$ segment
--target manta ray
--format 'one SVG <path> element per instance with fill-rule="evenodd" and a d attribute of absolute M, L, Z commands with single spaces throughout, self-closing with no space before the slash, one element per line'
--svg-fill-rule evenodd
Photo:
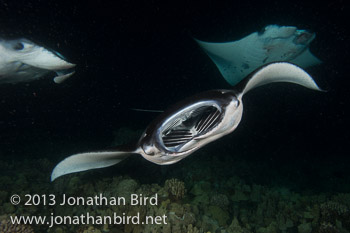
<path fill-rule="evenodd" d="M 66 174 L 111 166 L 134 154 L 139 155 L 153 163 L 161 165 L 167 165 L 175 163 L 188 156 L 209 143 L 214 141 L 234 131 L 242 119 L 243 107 L 242 97 L 249 91 L 259 86 L 274 82 L 286 82 L 295 83 L 314 90 L 321 90 L 314 81 L 311 76 L 301 68 L 293 64 L 285 62 L 275 62 L 263 66 L 254 71 L 230 90 L 221 89 L 204 92 L 193 96 L 181 101 L 162 113 L 153 121 L 148 126 L 136 144 L 129 146 L 121 146 L 106 150 L 76 154 L 68 157 L 61 161 L 53 170 L 51 177 L 51 181 Z"/>
<path fill-rule="evenodd" d="M 36 44 L 29 40 L 25 39 L 5 40 L 0 38 L 0 84 L 7 83 L 11 83 L 13 84 L 21 82 L 28 82 L 36 80 L 46 75 L 52 71 L 56 73 L 56 77 L 54 78 L 54 82 L 59 83 L 63 82 L 66 79 L 74 74 L 74 70 L 75 64 L 65 61 L 64 57 L 57 52 L 47 49 Z"/>
<path fill-rule="evenodd" d="M 322 62 L 309 51 L 309 46 L 315 37 L 315 33 L 310 32 L 306 30 L 300 30 L 293 26 L 287 26 L 269 25 L 259 32 L 255 32 L 237 41 L 219 43 L 211 42 L 206 42 L 195 39 L 200 46 L 205 51 L 215 64 L 227 82 L 233 86 L 238 83 L 251 72 L 257 68 L 265 64 L 277 61 L 285 61 L 293 63 L 303 68 L 321 63 Z"/>

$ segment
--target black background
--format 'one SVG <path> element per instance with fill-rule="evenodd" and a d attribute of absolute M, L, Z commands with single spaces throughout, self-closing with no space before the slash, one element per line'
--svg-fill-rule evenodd
<path fill-rule="evenodd" d="M 244 99 L 244 114 L 241 124 L 233 134 L 209 146 L 221 148 L 227 146 L 226 150 L 243 151 L 254 159 L 273 160 L 283 164 L 299 160 L 312 167 L 316 160 L 343 166 L 342 173 L 350 171 L 349 109 L 350 105 L 349 82 L 350 51 L 348 22 L 349 8 L 344 1 L 315 2 L 273 1 L 268 2 L 238 1 L 224 3 L 217 1 L 84 1 L 0 1 L 0 36 L 4 38 L 15 38 L 24 37 L 60 52 L 70 61 L 77 64 L 76 74 L 61 85 L 57 85 L 49 78 L 34 82 L 0 86 L 0 154 L 3 158 L 44 157 L 57 161 L 69 154 L 90 149 L 99 149 L 109 145 L 113 139 L 113 132 L 123 126 L 139 129 L 144 129 L 157 114 L 131 111 L 130 108 L 156 109 L 161 110 L 183 98 L 204 90 L 230 87 L 221 76 L 215 65 L 191 37 L 209 41 L 226 41 L 238 39 L 271 24 L 296 26 L 300 29 L 309 29 L 316 32 L 316 39 L 312 42 L 311 51 L 324 62 L 320 65 L 307 69 L 326 92 L 317 92 L 290 84 L 274 84 L 259 88 L 246 95 Z"/>

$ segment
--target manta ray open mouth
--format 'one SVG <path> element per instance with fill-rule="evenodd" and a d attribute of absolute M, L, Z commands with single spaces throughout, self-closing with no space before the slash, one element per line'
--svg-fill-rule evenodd
<path fill-rule="evenodd" d="M 217 124 L 220 119 L 220 110 L 213 106 L 203 106 L 193 111 L 188 115 L 186 119 L 179 120 L 183 118 L 178 118 L 174 120 L 174 122 L 169 123 L 169 126 L 165 128 L 162 134 L 162 139 L 165 146 L 170 149 L 175 148 L 184 144 L 193 139 L 197 136 L 204 134 Z"/>

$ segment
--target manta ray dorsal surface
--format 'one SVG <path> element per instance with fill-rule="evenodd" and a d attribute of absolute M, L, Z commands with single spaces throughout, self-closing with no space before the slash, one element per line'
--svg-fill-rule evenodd
<path fill-rule="evenodd" d="M 300 30 L 292 26 L 286 26 L 270 25 L 265 27 L 262 32 L 255 32 L 239 40 L 235 41 L 219 43 L 211 42 L 206 42 L 195 39 L 216 65 L 226 81 L 232 85 L 235 85 L 250 73 L 262 65 L 278 61 L 285 61 L 293 63 L 303 68 L 321 63 L 322 62 L 309 51 L 309 45 L 315 37 L 315 33 L 310 32 L 306 30 Z"/>
<path fill-rule="evenodd" d="M 99 168 L 107 167 L 118 163 L 132 154 L 136 154 L 140 155 L 149 161 L 161 165 L 167 165 L 175 163 L 181 160 L 209 143 L 214 141 L 234 131 L 241 121 L 243 110 L 243 104 L 242 99 L 244 94 L 257 87 L 266 84 L 276 82 L 285 82 L 294 83 L 315 90 L 321 90 L 317 85 L 309 74 L 299 67 L 293 64 L 285 62 L 277 62 L 265 65 L 254 71 L 239 83 L 231 90 L 213 90 L 197 94 L 181 101 L 169 108 L 152 121 L 141 136 L 138 142 L 129 149 L 121 148 L 96 152 L 91 152 L 76 154 L 68 157 L 56 165 L 52 173 L 51 180 L 54 180 L 63 175 L 76 172 Z"/>

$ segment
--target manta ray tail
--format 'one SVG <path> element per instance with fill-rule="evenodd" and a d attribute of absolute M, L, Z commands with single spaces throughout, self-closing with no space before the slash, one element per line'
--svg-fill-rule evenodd
<path fill-rule="evenodd" d="M 62 161 L 58 164 L 56 166 L 52 172 L 51 177 L 51 181 L 53 181 L 57 178 L 66 174 L 68 174 L 82 171 L 100 168 L 108 167 L 118 163 L 133 154 L 138 154 L 133 151 L 127 151 L 111 150 L 109 151 L 91 152 L 75 154 L 68 157 Z"/>
<path fill-rule="evenodd" d="M 286 82 L 298 84 L 307 88 L 315 90 L 322 91 L 318 86 L 310 75 L 305 71 L 301 68 L 294 64 L 286 62 L 274 62 L 261 67 L 256 70 L 243 80 L 234 87 L 238 94 L 240 98 L 246 93 L 251 90 L 255 88 L 269 83 L 278 82 Z"/>

